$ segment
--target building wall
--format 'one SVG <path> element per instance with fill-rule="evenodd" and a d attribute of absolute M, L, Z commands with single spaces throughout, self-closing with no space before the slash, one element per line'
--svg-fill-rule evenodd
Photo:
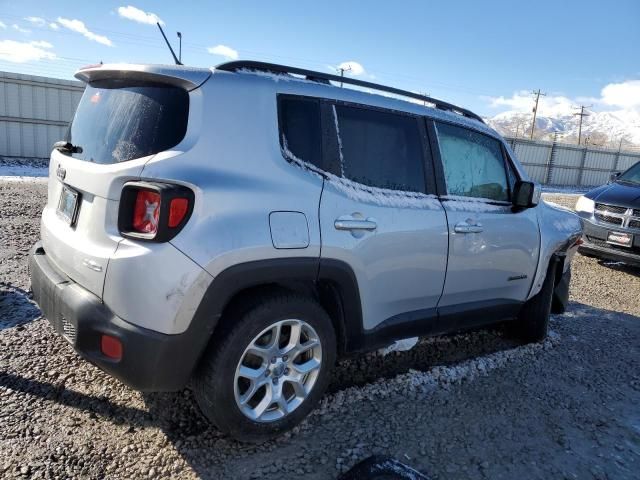
<path fill-rule="evenodd" d="M 81 82 L 5 72 L 0 72 L 0 156 L 31 158 L 48 158 L 53 144 L 57 141 L 62 140 L 84 90 L 84 84 Z"/>

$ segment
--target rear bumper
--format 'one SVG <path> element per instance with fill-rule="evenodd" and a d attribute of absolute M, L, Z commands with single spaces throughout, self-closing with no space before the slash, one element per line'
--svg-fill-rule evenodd
<path fill-rule="evenodd" d="M 191 330 L 179 335 L 167 335 L 133 325 L 116 316 L 99 298 L 73 281 L 51 263 L 39 241 L 31 250 L 29 262 L 34 299 L 56 331 L 63 336 L 81 356 L 132 388 L 142 391 L 170 391 L 182 389 L 187 383 L 203 348 L 203 341 L 197 338 Z M 100 346 L 103 333 L 118 338 L 123 346 L 122 358 L 116 361 L 102 354 Z"/>
<path fill-rule="evenodd" d="M 626 231 L 613 226 L 608 228 L 593 223 L 583 218 L 583 225 L 584 233 L 583 237 L 584 243 L 580 246 L 578 251 L 581 253 L 594 256 L 608 260 L 619 261 L 636 266 L 640 266 L 640 234 L 635 233 L 628 231 L 634 235 L 633 248 L 621 247 L 611 245 L 606 242 L 607 236 L 609 231 Z"/>

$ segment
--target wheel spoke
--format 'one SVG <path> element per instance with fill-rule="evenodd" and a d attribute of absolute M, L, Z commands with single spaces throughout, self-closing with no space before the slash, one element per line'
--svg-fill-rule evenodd
<path fill-rule="evenodd" d="M 265 395 L 259 403 L 253 410 L 254 418 L 259 419 L 267 409 L 273 402 L 273 391 L 270 383 L 266 383 L 266 388 Z"/>
<path fill-rule="evenodd" d="M 284 396 L 285 395 L 280 395 L 280 396 L 276 402 L 278 406 L 284 417 L 285 416 L 289 413 L 287 401 Z"/>
<path fill-rule="evenodd" d="M 295 378 L 297 379 L 288 379 L 287 382 L 290 383 L 293 388 L 295 394 L 298 398 L 302 399 L 306 398 L 306 397 L 308 393 L 305 387 L 299 378 Z"/>
<path fill-rule="evenodd" d="M 312 358 L 301 364 L 293 364 L 292 367 L 300 373 L 304 375 L 309 373 L 319 368 L 320 366 L 320 361 L 314 358 Z"/>
<path fill-rule="evenodd" d="M 265 347 L 271 351 L 276 350 L 277 350 L 279 345 L 279 341 L 281 332 L 281 322 L 277 322 L 279 323 L 274 324 L 271 329 L 271 334 L 272 336 L 270 341 L 267 347 Z"/>
<path fill-rule="evenodd" d="M 246 405 L 254 396 L 257 392 L 266 382 L 258 380 L 256 381 L 251 381 L 249 388 L 240 396 L 239 400 L 242 405 Z"/>
<path fill-rule="evenodd" d="M 270 348 L 266 348 L 261 346 L 255 345 L 250 346 L 246 351 L 245 355 L 250 354 L 258 357 L 262 359 L 267 363 L 271 357 L 271 352 Z"/>
<path fill-rule="evenodd" d="M 315 339 L 311 339 L 304 343 L 305 344 L 300 344 L 296 346 L 291 350 L 290 354 L 292 358 L 294 358 L 320 345 L 319 341 Z"/>
<path fill-rule="evenodd" d="M 266 370 L 264 366 L 257 369 L 252 368 L 244 365 L 241 365 L 238 370 L 238 376 L 254 381 L 264 378 Z"/>
<path fill-rule="evenodd" d="M 302 332 L 302 328 L 300 322 L 289 323 L 290 329 L 289 340 L 287 344 L 284 348 L 284 353 L 290 353 L 297 352 L 297 348 L 299 347 L 300 337 Z"/>

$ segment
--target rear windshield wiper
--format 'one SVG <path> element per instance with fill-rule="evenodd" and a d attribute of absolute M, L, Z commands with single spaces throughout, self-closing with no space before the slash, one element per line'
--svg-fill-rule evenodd
<path fill-rule="evenodd" d="M 82 153 L 83 151 L 82 147 L 73 144 L 69 142 L 62 140 L 64 141 L 59 141 L 54 143 L 53 148 L 63 153 Z"/>

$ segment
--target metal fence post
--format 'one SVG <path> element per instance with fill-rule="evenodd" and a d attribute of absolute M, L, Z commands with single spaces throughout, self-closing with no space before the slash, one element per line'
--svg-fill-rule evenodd
<path fill-rule="evenodd" d="M 587 153 L 587 147 L 585 146 L 583 151 L 580 165 L 578 175 L 578 179 L 577 184 L 578 186 L 582 186 L 582 182 Z"/>
<path fill-rule="evenodd" d="M 555 132 L 554 135 L 548 160 L 547 165 L 546 179 L 545 184 L 550 184 L 551 180 L 553 166 L 555 159 L 556 154 L 557 136 L 557 132 Z"/>
<path fill-rule="evenodd" d="M 619 148 L 616 154 L 613 171 L 610 172 L 610 175 L 614 173 L 614 172 L 618 172 L 620 156 L 621 156 L 621 152 L 620 148 Z"/>

